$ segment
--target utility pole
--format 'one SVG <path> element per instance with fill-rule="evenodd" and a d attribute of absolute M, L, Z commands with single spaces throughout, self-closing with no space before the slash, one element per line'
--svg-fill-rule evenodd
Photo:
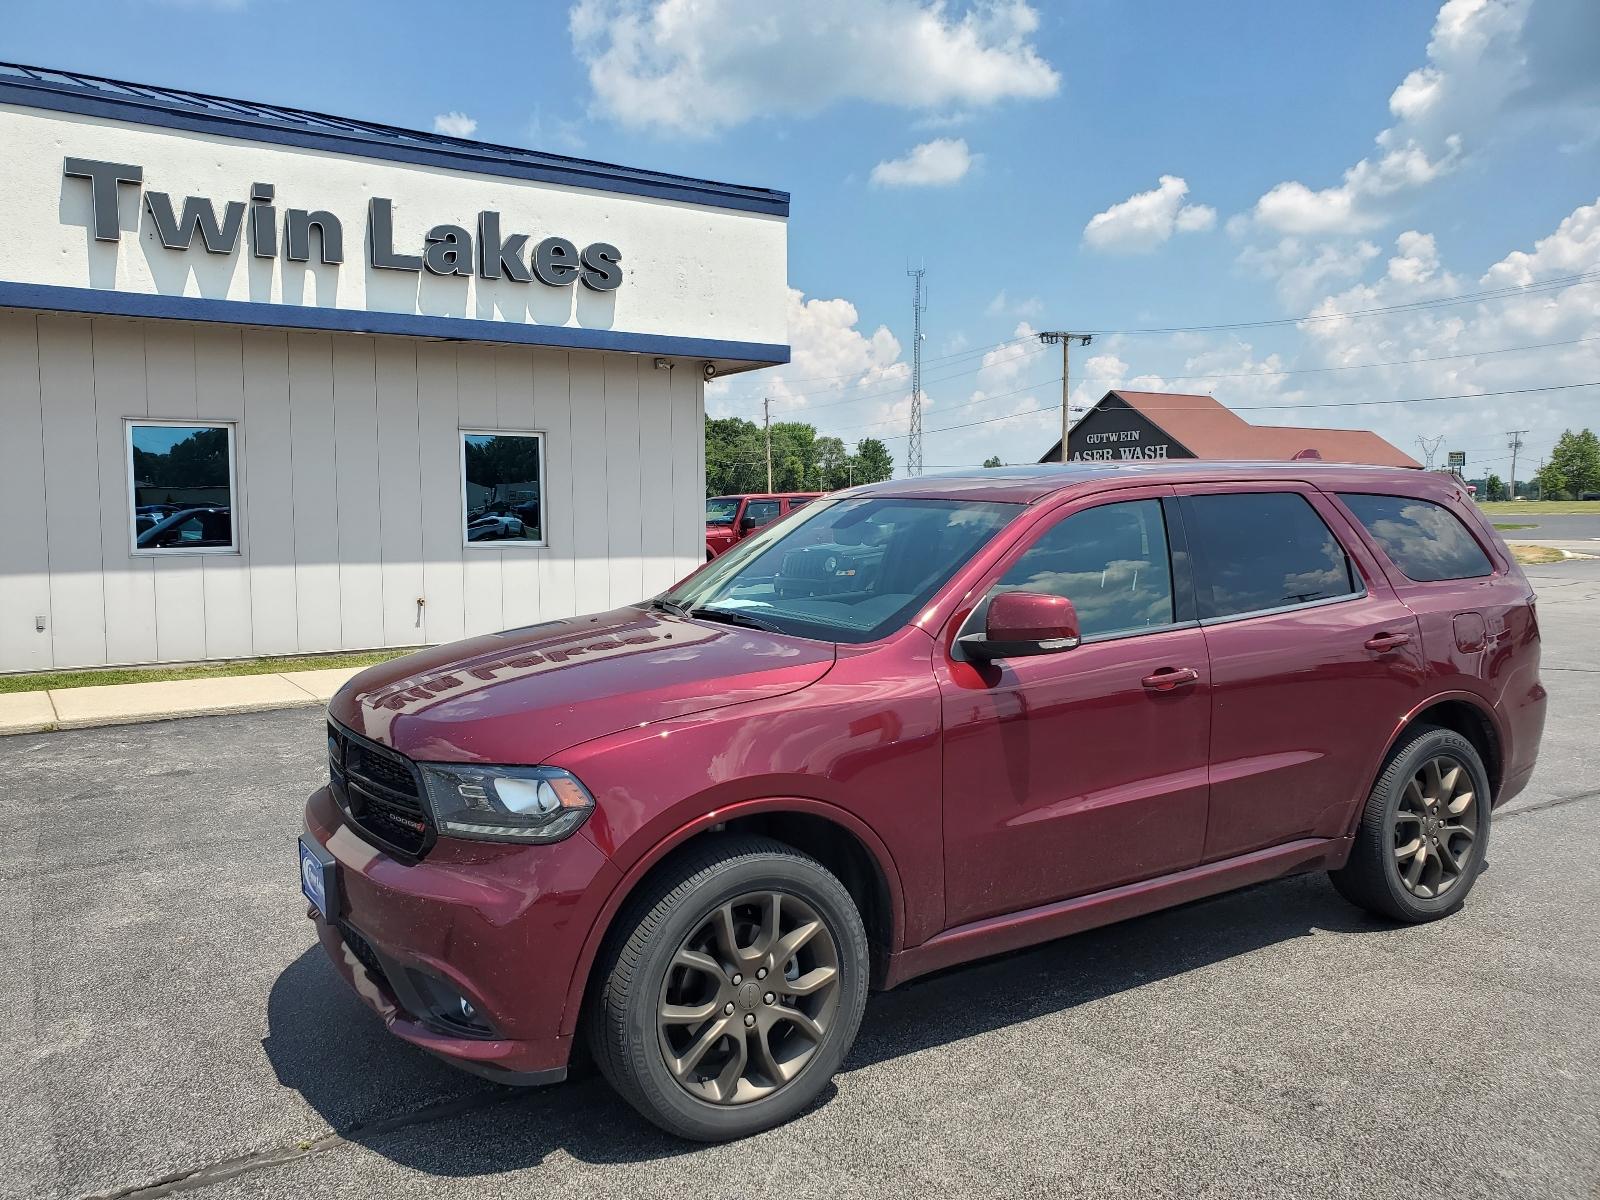
<path fill-rule="evenodd" d="M 1509 439 L 1508 445 L 1511 451 L 1510 484 L 1510 499 L 1515 500 L 1517 496 L 1516 483 L 1516 470 L 1518 453 L 1524 444 L 1521 435 L 1530 431 L 1526 429 L 1507 431 Z"/>
<path fill-rule="evenodd" d="M 765 441 L 765 450 L 767 481 L 767 490 L 770 494 L 774 489 L 771 440 L 770 433 L 770 411 L 771 397 L 764 397 L 763 402 Z"/>
<path fill-rule="evenodd" d="M 1431 440 L 1419 435 L 1416 440 L 1423 451 L 1425 459 L 1425 469 L 1432 472 L 1436 454 L 1446 435 L 1440 435 Z"/>
<path fill-rule="evenodd" d="M 907 273 L 914 281 L 913 310 L 914 319 L 912 391 L 906 464 L 908 476 L 919 476 L 923 473 L 922 400 L 921 375 L 922 343 L 922 315 L 926 307 L 923 290 L 924 266 L 913 269 L 908 268 Z"/>
<path fill-rule="evenodd" d="M 1063 331 L 1043 331 L 1038 336 L 1043 344 L 1060 344 L 1062 348 L 1062 388 L 1060 461 L 1064 463 L 1068 460 L 1067 444 L 1069 427 L 1069 347 L 1074 340 L 1085 347 L 1091 344 L 1092 334 Z"/>

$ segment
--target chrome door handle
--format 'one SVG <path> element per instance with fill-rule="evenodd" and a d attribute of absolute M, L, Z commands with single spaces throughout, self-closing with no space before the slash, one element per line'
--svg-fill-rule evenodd
<path fill-rule="evenodd" d="M 1145 677 L 1141 681 L 1143 687 L 1148 690 L 1163 692 L 1171 691 L 1178 687 L 1196 683 L 1200 677 L 1198 671 L 1190 667 L 1181 668 L 1165 668 Z"/>

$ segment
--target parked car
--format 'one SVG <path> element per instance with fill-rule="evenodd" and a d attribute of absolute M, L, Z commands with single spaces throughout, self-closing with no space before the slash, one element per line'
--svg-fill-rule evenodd
<path fill-rule="evenodd" d="M 471 542 L 513 539 L 521 539 L 524 534 L 524 523 L 519 517 L 506 513 L 490 513 L 471 519 L 466 526 L 467 540 Z"/>
<path fill-rule="evenodd" d="M 136 513 L 136 547 L 141 550 L 164 549 L 214 549 L 231 547 L 233 543 L 231 511 L 228 507 L 179 508 L 167 516 L 152 520 L 156 513 Z"/>
<path fill-rule="evenodd" d="M 706 503 L 706 560 L 710 561 L 745 538 L 786 514 L 799 508 L 824 494 L 797 492 L 723 496 L 709 498 Z"/>
<path fill-rule="evenodd" d="M 815 501 L 650 601 L 424 651 L 361 673 L 329 705 L 330 782 L 308 800 L 300 865 L 311 918 L 333 964 L 397 1036 L 489 1078 L 520 1084 L 560 1081 L 581 1041 L 614 1087 L 651 1121 L 687 1139 L 726 1140 L 779 1124 L 813 1104 L 847 1056 L 870 989 L 1245 885 L 1320 870 L 1355 904 L 1398 923 L 1435 921 L 1460 909 L 1484 863 L 1495 808 L 1523 790 L 1534 767 L 1546 710 L 1534 592 L 1502 541 L 1453 479 L 1419 471 L 1320 464 L 1173 462 L 1025 467 L 887 482 Z M 844 586 L 790 590 L 784 565 L 795 552 L 856 563 Z"/>

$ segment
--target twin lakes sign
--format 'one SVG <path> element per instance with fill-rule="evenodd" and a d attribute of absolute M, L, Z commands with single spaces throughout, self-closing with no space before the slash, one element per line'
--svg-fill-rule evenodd
<path fill-rule="evenodd" d="M 247 201 L 228 200 L 219 216 L 216 202 L 204 196 L 185 195 L 179 208 L 170 193 L 143 189 L 145 170 L 139 165 L 67 156 L 63 176 L 88 181 L 93 237 L 100 242 L 121 242 L 123 188 L 140 192 L 153 229 L 164 248 L 185 253 L 198 247 L 210 255 L 233 256 L 245 241 L 253 258 L 305 263 L 315 261 L 335 267 L 346 261 L 343 223 L 333 211 L 291 207 L 284 210 L 280 228 L 274 183 L 252 183 Z M 456 224 L 438 223 L 427 230 L 418 254 L 396 249 L 393 201 L 373 195 L 367 203 L 367 258 L 372 269 L 442 276 L 469 276 L 562 288 L 577 282 L 596 292 L 614 291 L 622 284 L 621 255 L 616 245 L 596 241 L 581 248 L 565 237 L 549 235 L 530 248 L 530 234 L 502 232 L 501 213 L 486 209 L 477 213 L 476 233 Z"/>
<path fill-rule="evenodd" d="M 219 133 L 167 128 L 140 105 L 127 105 L 132 120 L 14 105 L 0 105 L 0 138 L 12 167 L 0 181 L 0 227 L 9 233 L 0 274 L 0 303 L 10 307 L 91 314 L 196 320 L 251 326 L 415 336 L 696 358 L 736 370 L 735 364 L 787 361 L 787 232 L 785 214 L 725 203 L 724 185 L 705 184 L 706 200 L 655 194 L 626 167 L 532 178 L 514 155 L 485 150 L 440 158 L 400 156 L 398 144 L 302 145 L 293 129 L 225 121 Z"/>
<path fill-rule="evenodd" d="M 1128 461 L 1195 457 L 1189 450 L 1173 440 L 1164 430 L 1113 396 L 1102 401 L 1071 429 L 1068 442 L 1068 458 L 1072 461 Z"/>

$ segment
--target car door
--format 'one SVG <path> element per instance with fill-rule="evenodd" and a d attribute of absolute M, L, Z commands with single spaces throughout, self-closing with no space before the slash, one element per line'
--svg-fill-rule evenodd
<path fill-rule="evenodd" d="M 771 499 L 754 499 L 747 501 L 738 527 L 740 537 L 749 536 L 781 516 L 781 501 L 775 497 Z"/>
<path fill-rule="evenodd" d="M 1416 618 L 1394 593 L 1377 564 L 1333 502 L 1306 484 L 1238 483 L 1180 487 L 1183 520 L 1193 561 L 1197 603 L 1210 659 L 1212 699 L 1210 816 L 1205 842 L 1205 861 L 1214 861 L 1303 838 L 1342 836 L 1372 784 L 1371 768 L 1400 721 L 1422 694 L 1423 663 Z"/>
<path fill-rule="evenodd" d="M 979 605 L 948 635 L 936 660 L 944 723 L 943 796 L 947 926 L 1025 909 L 1194 866 L 1201 856 L 1206 824 L 1206 762 L 1210 715 L 1209 675 L 1203 635 L 1194 618 L 1180 529 L 1167 519 L 1167 487 L 1142 487 L 1072 504 L 998 563 Z M 954 639 L 962 632 L 981 629 L 988 598 L 1003 588 L 1051 592 L 1072 598 L 1080 619 L 1082 643 L 1070 651 L 984 663 L 963 660 Z"/>

